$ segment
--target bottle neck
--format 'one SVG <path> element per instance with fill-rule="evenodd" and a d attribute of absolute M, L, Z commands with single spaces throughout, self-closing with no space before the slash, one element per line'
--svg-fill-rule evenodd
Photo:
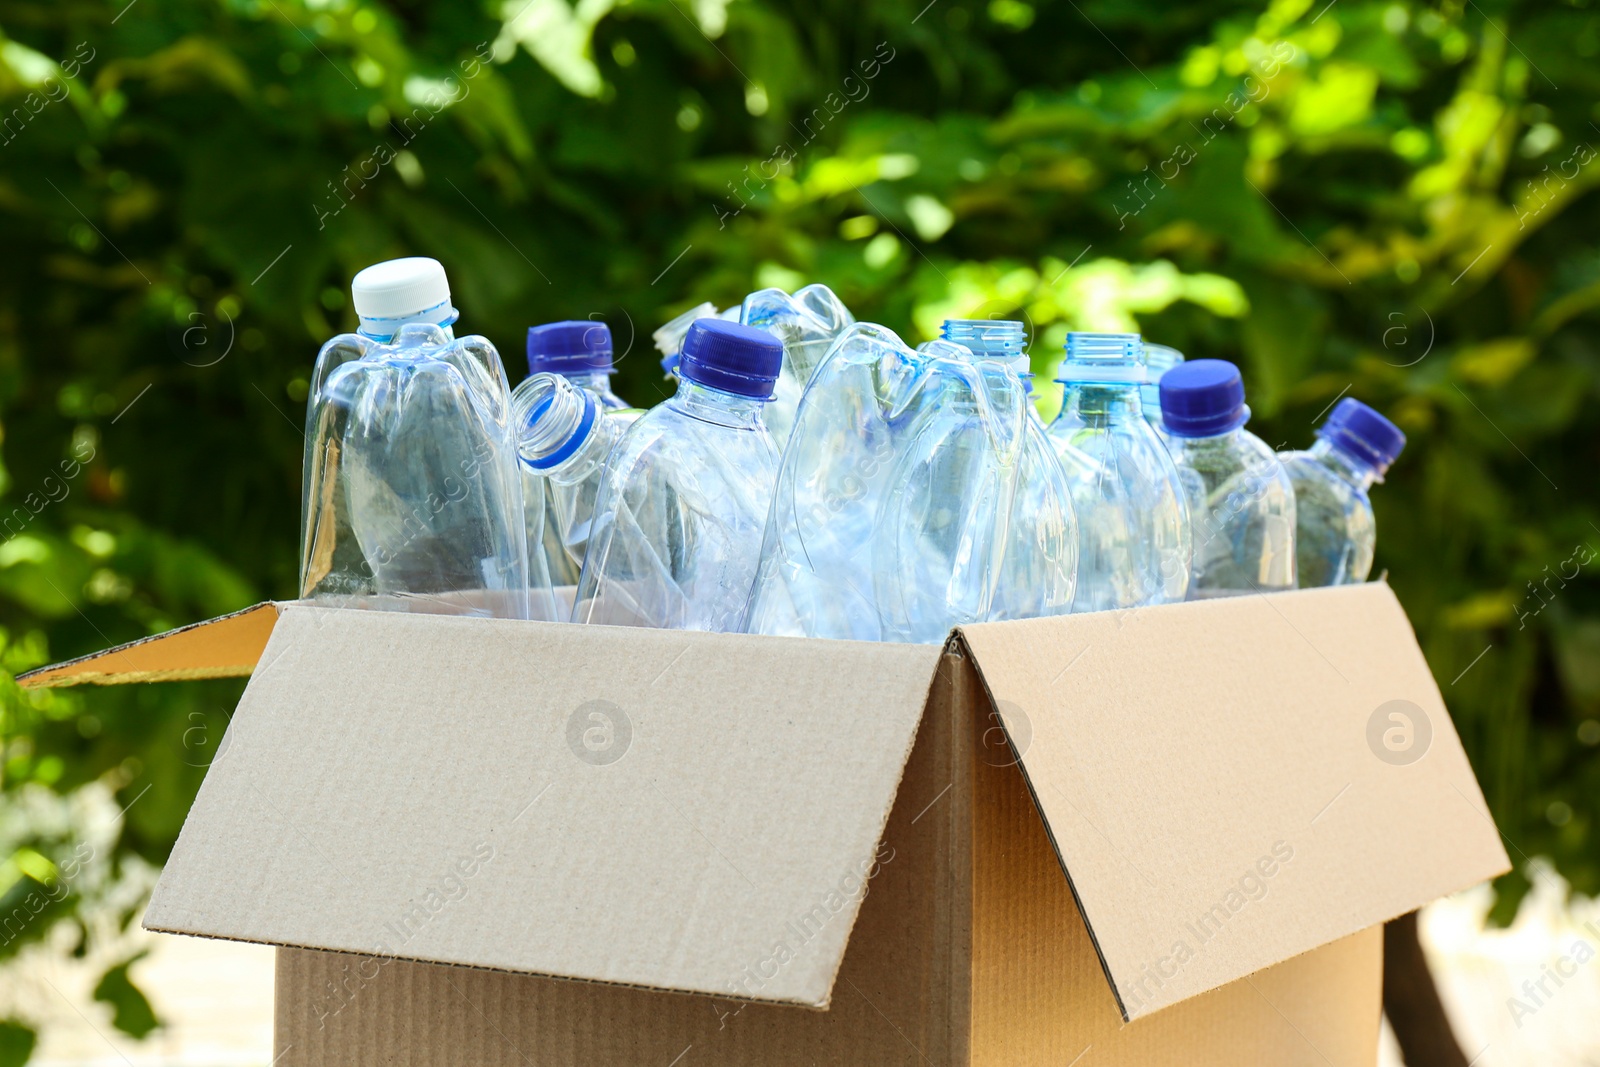
<path fill-rule="evenodd" d="M 591 371 L 587 370 L 563 374 L 566 379 L 574 385 L 587 390 L 592 393 L 602 397 L 611 394 L 610 376 L 607 372 Z"/>
<path fill-rule="evenodd" d="M 459 312 L 447 303 L 406 316 L 386 317 L 361 317 L 358 331 L 361 335 L 381 343 L 404 346 L 404 336 L 416 333 L 416 326 L 442 331 L 447 341 L 454 341 L 453 324 L 459 317 Z"/>
<path fill-rule="evenodd" d="M 1221 434 L 1197 437 L 1186 437 L 1172 433 L 1170 426 L 1167 426 L 1167 435 L 1178 447 L 1202 450 L 1229 450 L 1237 445 L 1245 431 L 1242 426 Z"/>
<path fill-rule="evenodd" d="M 525 464 L 533 471 L 548 475 L 573 463 L 590 441 L 598 436 L 597 427 L 601 415 L 594 397 L 564 380 L 551 375 L 540 375 L 530 380 L 529 387 L 517 397 L 515 415 L 518 428 L 517 449 Z"/>
<path fill-rule="evenodd" d="M 1073 414 L 1088 418 L 1104 418 L 1116 416 L 1143 417 L 1143 407 L 1138 386 L 1130 383 L 1069 383 L 1064 386 L 1062 415 Z"/>
<path fill-rule="evenodd" d="M 678 390 L 669 403 L 678 410 L 696 419 L 718 425 L 747 429 L 764 427 L 764 401 L 715 389 L 687 379 L 680 379 Z"/>
<path fill-rule="evenodd" d="M 1311 455 L 1342 478 L 1363 490 L 1367 490 L 1377 481 L 1378 475 L 1370 464 L 1325 437 L 1317 440 L 1309 450 Z"/>

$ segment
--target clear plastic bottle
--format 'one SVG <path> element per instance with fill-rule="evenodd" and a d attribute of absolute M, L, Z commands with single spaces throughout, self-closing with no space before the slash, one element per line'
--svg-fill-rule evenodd
<path fill-rule="evenodd" d="M 669 378 L 676 378 L 680 351 L 690 325 L 700 318 L 717 318 L 722 316 L 714 304 L 705 302 L 682 313 L 654 331 L 652 339 L 661 356 L 660 362 L 664 375 Z M 738 309 L 732 309 L 736 318 Z"/>
<path fill-rule="evenodd" d="M 1187 495 L 1193 533 L 1193 566 L 1188 594 L 1191 599 L 1291 590 L 1296 587 L 1295 534 L 1295 494 L 1287 473 L 1273 450 L 1244 427 L 1250 416 L 1241 376 L 1232 362 L 1207 359 L 1188 362 L 1167 372 L 1159 381 L 1162 413 L 1171 451 Z"/>
<path fill-rule="evenodd" d="M 1064 387 L 1062 410 L 1046 431 L 1070 483 L 1079 534 L 1078 575 L 1074 611 L 1108 610 L 1182 601 L 1187 596 L 1191 558 L 1190 518 L 1176 469 L 1165 445 L 1143 415 L 1140 392 L 1145 376 L 1139 334 L 1069 333 L 1058 380 Z"/>
<path fill-rule="evenodd" d="M 768 427 L 781 449 L 789 438 L 801 398 L 813 374 L 839 333 L 856 320 L 829 287 L 813 283 L 798 290 L 792 296 L 777 287 L 748 294 L 741 305 L 740 322 L 772 332 L 783 342 L 785 355 L 773 402 L 766 412 Z"/>
<path fill-rule="evenodd" d="M 1143 360 L 1146 372 L 1144 381 L 1140 388 L 1141 404 L 1145 417 L 1165 440 L 1165 430 L 1162 420 L 1158 385 L 1161 378 L 1166 372 L 1185 361 L 1184 353 L 1170 347 L 1146 342 L 1143 346 Z"/>
<path fill-rule="evenodd" d="M 638 413 L 628 409 L 607 411 L 592 393 L 563 376 L 543 372 L 526 379 L 513 394 L 514 421 L 520 429 L 518 449 L 522 464 L 530 549 L 544 544 L 558 598 L 563 598 L 562 587 L 576 587 L 587 550 L 599 486 L 607 457 Z"/>
<path fill-rule="evenodd" d="M 1309 451 L 1280 453 L 1296 496 L 1298 577 L 1301 588 L 1364 582 L 1372 568 L 1375 546 L 1375 520 L 1368 493 L 1373 482 L 1382 483 L 1385 472 L 1405 447 L 1406 438 L 1396 425 L 1369 406 L 1351 397 L 1340 401 L 1316 433 L 1318 440 Z"/>
<path fill-rule="evenodd" d="M 730 632 L 740 630 L 756 568 L 778 468 L 779 451 L 764 423 L 763 408 L 769 400 L 782 363 L 783 347 L 770 333 L 719 319 L 702 318 L 691 323 L 680 353 L 678 393 L 635 421 L 612 451 L 602 476 L 573 616 L 574 621 Z"/>
<path fill-rule="evenodd" d="M 450 327 L 456 317 L 442 265 L 431 259 L 413 258 L 383 262 L 360 272 L 352 282 L 353 305 L 361 321 L 361 332 L 334 337 L 320 350 L 308 396 L 300 596 L 363 608 L 527 618 L 531 607 L 520 476 L 513 439 L 508 382 L 497 351 L 484 337 L 454 338 Z M 554 614 L 547 576 L 536 575 L 533 593 L 543 613 Z"/>
<path fill-rule="evenodd" d="M 534 378 L 543 373 L 556 374 L 593 396 L 606 420 L 620 423 L 610 438 L 613 442 L 627 424 L 642 414 L 613 393 L 610 382 L 614 372 L 612 335 L 606 323 L 588 320 L 574 320 L 529 327 L 526 348 L 530 376 L 513 393 L 515 423 L 523 456 L 523 494 L 530 553 L 543 552 L 552 585 L 558 588 L 576 586 L 581 566 L 584 533 L 580 530 L 574 543 L 574 509 L 582 507 L 561 484 L 531 462 L 526 447 L 530 432 L 538 439 L 553 429 L 530 426 L 527 420 L 534 411 L 556 419 L 568 406 L 541 412 L 538 405 L 521 402 Z M 566 495 L 569 499 L 558 502 L 557 495 Z"/>
<path fill-rule="evenodd" d="M 1000 320 L 947 320 L 942 326 L 942 339 L 967 347 L 989 380 L 987 392 L 995 418 L 1005 424 L 1005 433 L 995 435 L 997 440 L 1015 440 L 1014 473 L 1002 480 L 1010 501 L 1000 503 L 1005 539 L 1004 555 L 988 618 L 997 621 L 1068 613 L 1072 608 L 1077 578 L 1078 532 L 1070 485 L 1031 401 L 1031 387 L 1024 322 Z M 1010 374 L 996 374 L 997 367 L 1005 367 Z M 1013 394 L 1012 377 L 1021 391 Z"/>
<path fill-rule="evenodd" d="M 940 642 L 956 624 L 1066 610 L 1071 602 L 1071 573 L 1048 566 L 1038 589 L 1002 591 L 1002 580 L 1026 581 L 1039 561 L 1017 558 L 1015 575 L 1006 566 L 1008 547 L 1031 541 L 1058 557 L 1070 553 L 1065 515 L 1019 515 L 1017 503 L 1029 432 L 1025 391 L 1008 358 L 979 358 L 963 345 L 940 339 L 912 351 L 891 330 L 869 322 L 847 326 L 810 380 L 783 462 L 746 625 L 752 633 L 910 642 Z M 1057 467 L 1058 500 L 1066 497 Z"/>
<path fill-rule="evenodd" d="M 590 320 L 570 320 L 529 327 L 526 346 L 529 376 L 544 373 L 558 374 L 594 395 L 605 411 L 630 411 L 637 410 L 613 393 L 610 377 L 615 373 L 612 333 L 606 323 Z"/>

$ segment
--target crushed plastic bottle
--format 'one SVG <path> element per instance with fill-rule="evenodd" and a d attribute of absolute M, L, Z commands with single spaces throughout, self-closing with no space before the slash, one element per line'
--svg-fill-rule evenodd
<path fill-rule="evenodd" d="M 947 320 L 942 326 L 942 339 L 968 348 L 985 374 L 991 406 L 999 422 L 1008 430 L 1018 425 L 1014 476 L 1004 480 L 1012 499 L 1000 506 L 1006 536 L 1003 560 L 988 618 L 995 621 L 1065 614 L 1073 608 L 1078 566 L 1078 531 L 1070 485 L 1031 401 L 1031 381 L 1024 323 L 1004 320 Z M 1010 396 L 1010 376 L 1016 377 L 1021 395 Z M 997 365 L 1007 367 L 1011 376 L 996 374 Z"/>
<path fill-rule="evenodd" d="M 1279 454 L 1295 492 L 1297 524 L 1296 554 L 1301 588 L 1364 582 L 1370 575 L 1375 549 L 1375 519 L 1368 493 L 1373 482 L 1381 483 L 1387 470 L 1404 448 L 1407 438 L 1391 421 L 1372 408 L 1353 398 L 1341 399 L 1316 433 L 1318 440 L 1310 450 Z"/>
<path fill-rule="evenodd" d="M 758 559 L 779 463 L 779 451 L 765 425 L 763 409 L 771 396 L 784 354 L 781 343 L 769 333 L 720 319 L 700 318 L 690 325 L 681 350 L 678 393 L 635 421 L 612 451 L 602 476 L 573 616 L 573 621 L 731 632 L 740 630 Z"/>
<path fill-rule="evenodd" d="M 790 437 L 801 398 L 812 375 L 839 334 L 856 320 L 828 286 L 813 284 L 797 290 L 792 296 L 777 288 L 764 289 L 748 295 L 741 304 L 740 322 L 775 334 L 783 343 L 785 355 L 774 398 L 766 413 L 768 427 L 781 449 Z"/>
<path fill-rule="evenodd" d="M 577 585 L 586 535 L 588 509 L 592 507 L 592 485 L 585 496 L 584 477 L 556 479 L 529 454 L 531 434 L 535 453 L 549 436 L 572 431 L 576 426 L 568 421 L 573 405 L 565 402 L 542 408 L 524 398 L 535 378 L 544 373 L 555 374 L 591 395 L 609 424 L 600 431 L 612 444 L 626 426 L 641 413 L 612 392 L 611 377 L 614 372 L 612 334 L 604 322 L 575 320 L 530 327 L 527 336 L 528 377 L 513 393 L 514 418 L 522 459 L 523 496 L 530 554 L 542 552 L 552 585 L 559 588 Z M 544 426 L 530 425 L 529 418 L 537 414 L 552 421 Z M 540 400 L 549 400 L 546 389 L 540 386 Z"/>
<path fill-rule="evenodd" d="M 1295 496 L 1288 474 L 1272 449 L 1244 427 L 1250 417 L 1241 376 L 1232 362 L 1207 359 L 1188 362 L 1167 372 L 1160 380 L 1161 406 L 1171 452 L 1186 492 L 1193 531 L 1193 565 L 1188 596 L 1193 599 L 1288 590 L 1296 587 L 1295 531 L 1296 521 Z"/>
<path fill-rule="evenodd" d="M 1062 409 L 1046 431 L 1068 479 L 1078 525 L 1078 575 L 1074 611 L 1109 610 L 1183 601 L 1188 591 L 1191 551 L 1189 516 L 1176 469 L 1164 443 L 1143 416 L 1140 389 L 1145 379 L 1139 334 L 1069 333 L 1057 381 L 1064 386 Z"/>
<path fill-rule="evenodd" d="M 484 337 L 454 338 L 450 325 L 456 320 L 443 267 L 432 259 L 414 258 L 383 262 L 360 272 L 352 283 L 353 304 L 361 322 L 360 333 L 335 336 L 320 350 L 308 395 L 300 595 L 363 608 L 524 618 L 530 614 L 530 588 L 520 481 L 510 418 L 510 393 L 500 356 Z M 535 576 L 533 598 L 541 617 L 555 616 L 547 578 Z"/>
<path fill-rule="evenodd" d="M 1072 597 L 1068 516 L 1017 515 L 1019 475 L 1027 466 L 1028 420 L 1023 386 L 1007 358 L 979 358 L 963 345 L 941 339 L 911 351 L 894 332 L 873 323 L 847 326 L 813 376 L 787 448 L 746 624 L 751 633 L 936 643 L 961 623 L 1069 609 Z M 1024 590 L 1009 602 L 1000 591 L 1003 578 L 1027 579 L 1028 567 L 1005 568 L 1006 550 L 1031 538 L 1065 562 L 1034 590 Z M 1064 502 L 1067 491 L 1057 467 L 1054 484 Z M 1011 528 L 1015 520 L 1029 527 L 1026 535 Z"/>
<path fill-rule="evenodd" d="M 1140 388 L 1141 404 L 1145 417 L 1165 440 L 1166 432 L 1162 419 L 1159 394 L 1159 381 L 1166 372 L 1185 361 L 1184 353 L 1168 346 L 1143 343 L 1143 360 L 1146 372 L 1144 381 Z"/>

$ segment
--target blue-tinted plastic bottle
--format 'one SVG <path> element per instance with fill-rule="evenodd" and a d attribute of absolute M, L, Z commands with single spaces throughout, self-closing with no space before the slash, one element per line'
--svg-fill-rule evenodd
<path fill-rule="evenodd" d="M 1146 343 L 1143 346 L 1143 358 L 1146 370 L 1145 378 L 1140 390 L 1142 406 L 1146 419 L 1165 437 L 1165 430 L 1162 420 L 1159 396 L 1159 381 L 1165 373 L 1185 361 L 1184 353 L 1168 346 Z"/>
<path fill-rule="evenodd" d="M 612 452 L 601 479 L 573 617 L 574 621 L 731 632 L 740 630 L 758 563 L 780 455 L 764 422 L 763 407 L 771 399 L 783 357 L 783 345 L 769 333 L 733 322 L 703 317 L 690 324 L 680 353 L 678 393 L 634 421 Z"/>
<path fill-rule="evenodd" d="M 1079 533 L 1078 574 L 1074 611 L 1106 610 L 1182 601 L 1188 590 L 1191 551 L 1189 518 L 1176 469 L 1165 445 L 1143 415 L 1140 388 L 1146 379 L 1138 334 L 1069 333 L 1058 380 L 1064 387 L 1063 406 L 1046 432 L 1069 480 Z"/>
<path fill-rule="evenodd" d="M 1385 472 L 1405 447 L 1406 438 L 1396 425 L 1369 406 L 1353 398 L 1342 399 L 1316 433 L 1318 440 L 1310 450 L 1279 454 L 1294 488 L 1297 507 L 1297 558 L 1301 588 L 1363 582 L 1371 571 L 1375 547 L 1375 520 L 1368 492 L 1374 482 L 1382 483 Z"/>
<path fill-rule="evenodd" d="M 1288 590 L 1296 587 L 1295 532 L 1295 494 L 1284 467 L 1270 447 L 1244 428 L 1250 416 L 1241 377 L 1235 365 L 1221 360 L 1196 360 L 1171 369 L 1160 380 L 1160 396 L 1167 441 L 1186 493 L 1193 534 L 1193 565 L 1188 595 L 1190 599 Z"/>

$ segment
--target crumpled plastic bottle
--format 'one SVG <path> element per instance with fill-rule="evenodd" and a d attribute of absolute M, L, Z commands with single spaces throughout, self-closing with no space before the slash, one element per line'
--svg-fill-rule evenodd
<path fill-rule="evenodd" d="M 755 572 L 780 456 L 762 418 L 782 361 L 783 347 L 770 333 L 724 320 L 701 317 L 689 326 L 680 354 L 678 394 L 639 417 L 613 449 L 602 476 L 572 621 L 730 632 L 739 630 Z"/>
<path fill-rule="evenodd" d="M 745 628 L 754 633 L 928 643 L 942 641 L 953 626 L 1029 611 L 998 597 L 1008 548 L 1032 537 L 1055 537 L 1057 554 L 1070 557 L 1069 516 L 1018 515 L 1015 507 L 1030 436 L 1024 385 L 1008 361 L 980 359 L 962 345 L 940 339 L 913 352 L 892 330 L 869 322 L 847 326 L 812 377 L 784 457 Z M 1071 574 L 1050 586 L 1058 592 L 1046 610 L 1066 612 L 1072 600 Z M 1066 501 L 1065 481 L 1049 455 L 1043 475 L 1056 486 L 1057 500 Z M 1021 520 L 1031 524 L 1029 536 L 1018 535 L 1012 526 Z"/>
<path fill-rule="evenodd" d="M 351 286 L 362 331 L 332 338 L 319 353 L 308 397 L 300 595 L 362 608 L 528 618 L 530 591 L 521 488 L 510 416 L 510 392 L 499 354 L 485 337 L 454 338 L 450 327 L 456 318 L 443 268 L 434 260 L 417 258 L 385 262 L 360 272 Z M 533 581 L 538 617 L 555 617 L 547 575 Z"/>
<path fill-rule="evenodd" d="M 839 334 L 856 320 L 838 297 L 826 285 L 810 284 L 796 291 L 792 296 L 780 289 L 771 288 L 749 293 L 740 306 L 740 322 L 772 333 L 784 343 L 784 358 L 773 401 L 766 411 L 767 425 L 779 447 L 783 448 L 791 433 L 801 398 L 813 374 Z"/>

